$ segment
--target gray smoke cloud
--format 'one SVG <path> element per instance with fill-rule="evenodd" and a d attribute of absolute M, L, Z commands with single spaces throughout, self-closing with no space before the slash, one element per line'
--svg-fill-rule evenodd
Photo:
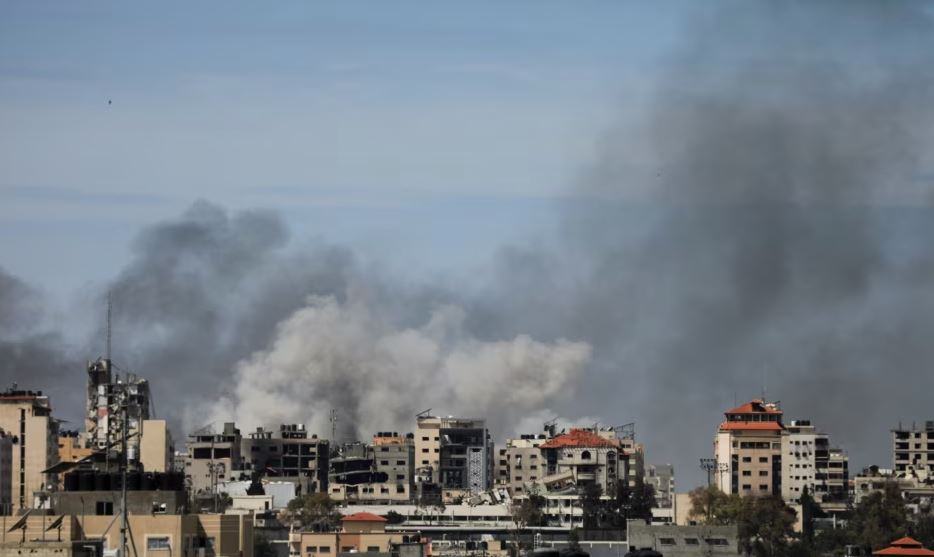
<path fill-rule="evenodd" d="M 40 390 L 49 395 L 53 404 L 62 401 L 67 408 L 75 403 L 74 386 L 63 380 L 80 367 L 77 351 L 67 345 L 61 333 L 47 324 L 52 316 L 42 293 L 0 268 L 0 377 L 3 382 L 2 389 L 11 388 L 15 385 L 19 389 Z M 64 424 L 65 428 L 77 428 L 80 424 Z"/>
<path fill-rule="evenodd" d="M 891 465 L 890 429 L 900 420 L 922 419 L 929 414 L 934 350 L 926 339 L 934 327 L 931 286 L 934 276 L 932 185 L 928 169 L 934 74 L 924 54 L 934 47 L 930 14 L 922 4 L 863 2 L 739 2 L 698 13 L 652 90 L 644 119 L 612 130 L 601 144 L 601 156 L 576 193 L 584 200 L 567 204 L 563 243 L 557 253 L 523 252 L 504 255 L 499 276 L 506 285 L 491 307 L 523 318 L 527 333 L 546 336 L 572 330 L 593 344 L 594 362 L 580 401 L 602 409 L 618 406 L 615 416 L 637 416 L 637 431 L 648 444 L 650 460 L 674 462 L 689 484 L 701 481 L 696 458 L 710 456 L 713 433 L 725 409 L 760 395 L 782 400 L 788 417 L 809 418 L 850 451 L 854 469 L 872 462 Z M 531 276 L 551 276 L 545 289 L 532 289 Z"/>
<path fill-rule="evenodd" d="M 651 461 L 674 462 L 686 488 L 700 480 L 696 458 L 710 456 L 712 437 L 724 409 L 760 394 L 782 401 L 789 417 L 810 418 L 850 451 L 854 466 L 890 460 L 888 429 L 898 421 L 928 418 L 934 323 L 934 218 L 929 150 L 933 70 L 925 58 L 934 45 L 930 13 L 922 3 L 848 1 L 703 4 L 685 25 L 682 44 L 663 62 L 642 116 L 610 130 L 600 143 L 600 157 L 560 207 L 561 235 L 535 246 L 515 245 L 501 250 L 493 275 L 466 285 L 412 284 L 365 265 L 348 249 L 317 243 L 295 245 L 278 216 L 258 210 L 232 214 L 200 201 L 179 218 L 147 228 L 136 240 L 134 258 L 114 282 L 116 360 L 153 381 L 158 411 L 174 420 L 177 432 L 234 416 L 241 422 L 306 421 L 323 433 L 326 410 L 340 408 L 346 435 L 367 436 L 377 429 L 410 429 L 413 413 L 431 405 L 436 411 L 487 416 L 500 436 L 554 414 L 620 423 L 634 419 Z M 0 273 L 0 350 L 17 355 L 44 332 L 40 324 L 19 328 L 27 286 Z M 68 350 L 58 349 L 29 361 L 47 361 L 52 384 Z M 14 377 L 14 367 L 6 363 L 1 377 Z"/>

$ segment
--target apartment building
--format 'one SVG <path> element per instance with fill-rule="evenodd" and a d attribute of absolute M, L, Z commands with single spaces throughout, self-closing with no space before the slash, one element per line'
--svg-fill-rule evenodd
<path fill-rule="evenodd" d="M 651 485 L 654 489 L 656 504 L 657 508 L 672 508 L 674 503 L 675 483 L 673 465 L 669 464 L 652 464 L 645 466 L 645 472 L 644 481 L 647 485 Z"/>
<path fill-rule="evenodd" d="M 208 430 L 202 430 L 188 436 L 185 475 L 193 497 L 213 496 L 217 484 L 232 479 L 237 479 L 241 472 L 241 447 L 242 437 L 240 432 L 232 421 L 224 424 L 222 432 L 218 433 Z"/>
<path fill-rule="evenodd" d="M 88 364 L 87 369 L 88 377 L 85 426 L 88 446 L 100 450 L 106 449 L 120 444 L 125 427 L 127 437 L 128 457 L 132 464 L 138 460 L 139 448 L 141 441 L 141 428 L 144 421 L 150 419 L 151 395 L 148 381 L 136 375 L 127 373 L 122 376 L 113 372 L 113 366 L 111 360 L 102 358 Z"/>
<path fill-rule="evenodd" d="M 546 434 L 523 434 L 517 439 L 508 439 L 504 448 L 499 449 L 496 465 L 496 487 L 505 488 L 511 496 L 521 495 L 527 492 L 528 486 L 539 482 L 546 474 L 545 460 L 542 454 L 541 446 L 550 439 Z"/>
<path fill-rule="evenodd" d="M 288 481 L 296 484 L 298 491 L 304 493 L 327 492 L 330 444 L 327 440 L 319 439 L 317 435 L 310 435 L 303 424 L 281 424 L 278 431 L 267 430 L 261 427 L 241 440 L 240 452 L 243 470 L 257 473 L 272 481 Z"/>
<path fill-rule="evenodd" d="M 572 429 L 545 441 L 540 446 L 544 460 L 544 476 L 541 482 L 547 490 L 552 491 L 567 487 L 574 486 L 578 489 L 588 484 L 598 484 L 605 494 L 613 494 L 619 481 L 629 481 L 629 455 L 624 448 L 624 443 L 610 430 L 599 432 L 586 429 Z M 634 445 L 629 445 L 633 451 Z"/>
<path fill-rule="evenodd" d="M 381 432 L 374 436 L 372 444 L 352 443 L 342 446 L 331 462 L 328 492 L 332 499 L 343 502 L 365 504 L 404 504 L 414 500 L 414 440 L 412 435 L 401 436 L 396 432 Z"/>
<path fill-rule="evenodd" d="M 903 428 L 901 424 L 897 428 L 892 430 L 893 440 L 893 467 L 896 474 L 925 472 L 929 474 L 934 473 L 934 420 L 927 420 L 922 427 L 917 427 L 913 423 L 911 428 Z"/>
<path fill-rule="evenodd" d="M 421 478 L 431 478 L 431 483 L 438 484 L 444 491 L 460 491 L 474 494 L 491 489 L 493 482 L 493 445 L 490 434 L 483 419 L 444 417 L 420 415 L 417 419 L 414 441 L 415 445 L 416 475 Z"/>
<path fill-rule="evenodd" d="M 783 411 L 776 404 L 757 399 L 725 412 L 725 420 L 719 427 L 714 442 L 714 454 L 716 462 L 715 481 L 720 490 L 728 494 L 753 495 L 782 494 L 782 442 L 785 428 L 782 422 Z"/>
<path fill-rule="evenodd" d="M 142 515 L 129 516 L 129 539 L 125 557 L 253 557 L 253 523 L 250 515 L 204 515 L 194 514 L 174 515 Z M 98 557 L 105 554 L 113 555 L 120 545 L 120 532 L 112 517 L 74 514 L 60 514 L 55 516 L 31 515 L 22 519 L 22 526 L 17 533 L 7 533 L 0 547 L 0 557 L 18 557 L 27 553 L 37 556 L 68 555 Z"/>
<path fill-rule="evenodd" d="M 58 424 L 51 416 L 52 410 L 48 397 L 39 392 L 11 389 L 0 394 L 0 428 L 11 436 L 12 446 L 11 484 L 12 490 L 12 506 L 14 510 L 33 507 L 34 492 L 47 491 L 50 484 L 54 485 L 58 480 L 57 475 L 43 472 L 58 462 Z"/>

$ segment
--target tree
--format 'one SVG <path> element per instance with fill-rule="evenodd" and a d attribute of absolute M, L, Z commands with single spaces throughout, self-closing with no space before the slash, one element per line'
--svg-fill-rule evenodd
<path fill-rule="evenodd" d="M 529 526 L 540 526 L 544 519 L 544 514 L 542 510 L 545 498 L 540 495 L 531 495 L 523 499 L 514 501 L 510 507 L 511 516 L 514 526 L 514 546 L 517 555 L 520 548 L 520 535 L 522 531 Z"/>
<path fill-rule="evenodd" d="M 310 527 L 318 531 L 328 531 L 336 529 L 339 525 L 341 520 L 341 515 L 337 510 L 337 504 L 325 493 L 313 493 L 297 497 L 287 504 L 286 516 L 290 522 L 299 522 L 302 527 Z"/>
<path fill-rule="evenodd" d="M 276 551 L 272 544 L 264 534 L 258 534 L 254 536 L 254 557 L 276 557 Z"/>
<path fill-rule="evenodd" d="M 579 495 L 583 516 L 583 529 L 591 529 L 598 528 L 600 524 L 600 516 L 602 509 L 602 503 L 601 499 L 603 493 L 602 488 L 599 484 L 591 483 L 579 488 Z"/>
<path fill-rule="evenodd" d="M 578 552 L 581 550 L 580 545 L 580 537 L 578 529 L 574 527 L 569 530 L 568 537 L 568 547 L 571 551 Z"/>
<path fill-rule="evenodd" d="M 821 513 L 820 508 L 810 494 L 806 484 L 799 499 L 802 511 L 802 531 L 801 540 L 808 548 L 813 547 L 814 539 L 814 518 Z"/>
<path fill-rule="evenodd" d="M 934 515 L 930 514 L 925 514 L 917 518 L 910 528 L 910 535 L 928 548 L 934 546 Z"/>
<path fill-rule="evenodd" d="M 713 525 L 730 523 L 727 514 L 727 510 L 730 498 L 715 486 L 697 487 L 689 493 L 689 498 L 691 502 L 691 509 L 689 513 L 689 517 L 696 521 Z"/>
<path fill-rule="evenodd" d="M 886 547 L 891 541 L 907 534 L 908 530 L 908 519 L 906 510 L 900 490 L 895 482 L 887 482 L 882 491 L 873 493 L 862 499 L 855 509 L 848 525 L 852 539 L 865 549 L 870 550 Z"/>
<path fill-rule="evenodd" d="M 390 510 L 383 516 L 387 519 L 387 524 L 394 525 L 401 524 L 406 521 L 406 517 L 400 513 L 394 510 Z"/>
<path fill-rule="evenodd" d="M 744 497 L 734 496 L 730 498 L 732 504 L 736 506 L 736 521 L 738 526 L 740 542 L 749 550 L 759 557 L 770 557 L 787 554 L 788 541 L 792 535 L 796 517 L 794 510 L 787 506 L 779 495 L 775 495 L 755 497 Z"/>
<path fill-rule="evenodd" d="M 651 521 L 652 517 L 652 509 L 656 506 L 654 485 L 647 484 L 641 476 L 637 476 L 635 488 L 631 489 L 628 504 L 629 509 L 628 518 L 636 518 Z"/>

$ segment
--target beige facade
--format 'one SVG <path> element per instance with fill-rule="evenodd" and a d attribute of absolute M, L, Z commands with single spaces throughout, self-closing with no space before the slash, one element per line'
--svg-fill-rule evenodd
<path fill-rule="evenodd" d="M 128 542 L 127 557 L 218 557 L 253 557 L 253 536 L 252 517 L 248 515 L 193 515 L 130 515 L 129 522 L 131 536 Z M 11 532 L 5 531 L 13 524 L 8 524 L 4 531 L 2 546 L 4 555 L 11 555 L 24 540 L 52 540 L 73 541 L 103 537 L 105 550 L 118 548 L 120 544 L 120 526 L 112 516 L 82 516 L 78 515 L 48 516 L 35 515 L 27 518 L 24 530 Z M 62 518 L 60 529 L 49 529 L 58 518 Z"/>
<path fill-rule="evenodd" d="M 144 471 L 165 473 L 170 470 L 173 451 L 173 444 L 166 420 L 144 420 L 142 430 L 140 445 L 140 462 Z"/>
<path fill-rule="evenodd" d="M 781 419 L 783 414 L 776 404 L 754 400 L 746 404 L 725 412 L 726 420 L 720 425 L 714 441 L 714 453 L 717 467 L 713 471 L 715 483 L 720 490 L 728 494 L 751 495 L 781 495 L 782 461 L 782 439 L 784 428 Z"/>
<path fill-rule="evenodd" d="M 385 527 L 386 520 L 380 516 L 365 512 L 344 516 L 341 531 L 324 533 L 308 532 L 296 533 L 290 536 L 290 555 L 305 557 L 324 557 L 333 556 L 339 553 L 389 553 L 393 545 L 401 544 L 408 541 L 409 535 L 403 532 L 386 532 Z"/>
<path fill-rule="evenodd" d="M 57 425 L 51 416 L 51 408 L 48 397 L 37 392 L 25 391 L 8 391 L 0 395 L 0 428 L 9 433 L 14 438 L 11 470 L 12 502 L 13 510 L 33 507 L 34 492 L 47 490 L 49 483 L 57 483 L 57 476 L 42 473 L 56 463 L 58 458 L 58 446 Z"/>
<path fill-rule="evenodd" d="M 526 434 L 517 439 L 507 439 L 505 448 L 499 449 L 496 465 L 496 486 L 507 489 L 510 495 L 514 496 L 526 493 L 529 485 L 540 482 L 546 474 L 544 457 L 540 446 L 549 440 L 545 434 L 536 435 Z"/>
<path fill-rule="evenodd" d="M 222 483 L 229 480 L 233 471 L 239 471 L 241 459 L 240 455 L 241 445 L 241 437 L 240 432 L 233 423 L 225 423 L 223 431 L 217 434 L 210 432 L 199 432 L 189 436 L 187 447 L 188 455 L 185 471 L 186 478 L 190 483 L 192 495 L 196 497 L 209 497 L 213 495 L 217 484 Z"/>
<path fill-rule="evenodd" d="M 796 420 L 786 426 L 782 441 L 782 482 L 781 487 L 782 497 L 789 503 L 797 502 L 806 488 L 811 496 L 824 506 L 834 503 L 845 503 L 848 497 L 848 456 L 840 449 L 831 447 L 828 435 L 818 431 L 808 420 Z"/>

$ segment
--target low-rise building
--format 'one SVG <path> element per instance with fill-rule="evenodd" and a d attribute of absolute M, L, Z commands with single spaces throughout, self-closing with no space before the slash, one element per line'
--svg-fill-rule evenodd
<path fill-rule="evenodd" d="M 649 525 L 641 521 L 633 520 L 627 522 L 627 538 L 631 550 L 650 549 L 657 551 L 666 557 L 734 557 L 741 553 L 737 525 L 716 526 L 704 525 L 685 526 L 675 525 Z"/>
<path fill-rule="evenodd" d="M 413 534 L 398 531 L 386 532 L 386 519 L 381 516 L 367 512 L 358 512 L 343 517 L 341 531 L 329 532 L 303 532 L 292 534 L 290 541 L 292 548 L 289 555 L 305 557 L 321 557 L 329 555 L 354 553 L 389 554 L 395 546 L 411 542 Z"/>
<path fill-rule="evenodd" d="M 241 435 L 234 423 L 225 423 L 222 432 L 218 433 L 208 430 L 203 430 L 192 434 L 188 437 L 185 475 L 193 498 L 210 498 L 217 494 L 217 485 L 231 479 L 240 479 L 241 469 Z"/>

